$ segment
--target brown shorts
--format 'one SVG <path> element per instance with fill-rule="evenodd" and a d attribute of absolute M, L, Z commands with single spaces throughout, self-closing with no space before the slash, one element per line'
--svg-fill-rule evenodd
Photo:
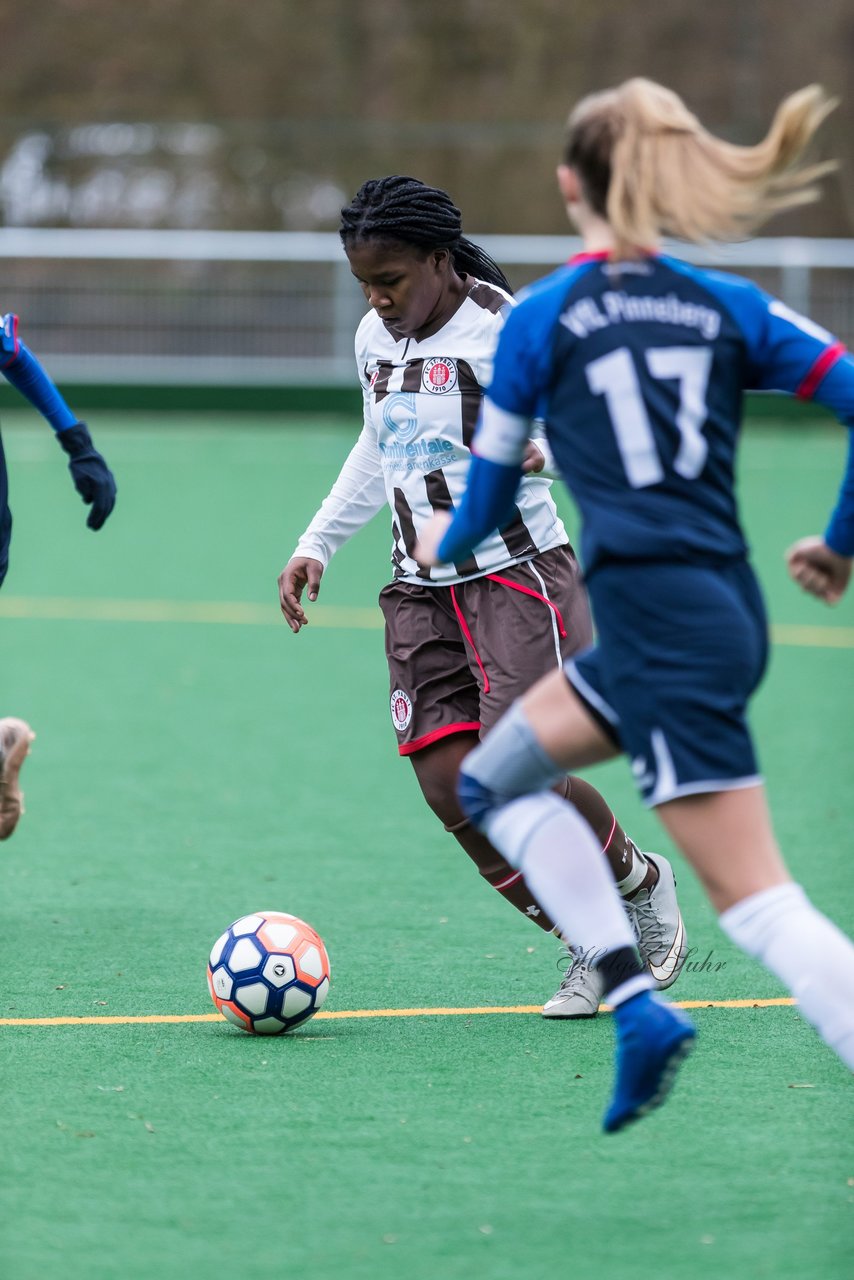
<path fill-rule="evenodd" d="M 578 564 L 569 546 L 551 549 L 518 566 L 451 586 L 425 586 L 395 580 L 381 591 L 379 601 L 386 623 L 385 635 L 390 677 L 390 711 L 401 755 L 409 755 L 452 733 L 486 731 L 510 705 L 540 677 L 592 643 L 592 622 Z"/>

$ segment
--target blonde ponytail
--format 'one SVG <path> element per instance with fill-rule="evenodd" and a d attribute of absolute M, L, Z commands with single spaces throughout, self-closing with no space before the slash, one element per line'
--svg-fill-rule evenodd
<path fill-rule="evenodd" d="M 662 234 L 693 242 L 737 240 L 750 236 L 773 214 L 818 199 L 817 180 L 836 167 L 834 161 L 804 166 L 798 161 L 821 123 L 836 105 L 819 86 L 809 86 L 787 97 L 778 108 L 767 136 L 755 146 L 736 146 L 710 134 L 675 93 L 651 81 L 636 77 L 616 89 L 586 97 L 574 110 L 568 122 L 565 162 L 578 172 L 589 204 L 609 222 L 617 240 L 616 258 L 636 256 L 638 249 L 653 245 Z"/>

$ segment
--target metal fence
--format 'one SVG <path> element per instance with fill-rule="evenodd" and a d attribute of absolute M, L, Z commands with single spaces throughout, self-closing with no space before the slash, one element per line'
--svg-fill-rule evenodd
<path fill-rule="evenodd" d="M 78 230 L 1 228 L 0 233 L 0 312 L 15 311 L 21 316 L 22 335 L 63 383 L 146 383 L 162 385 L 342 385 L 353 383 L 353 333 L 365 307 L 335 233 Z M 765 238 L 714 250 L 674 247 L 676 254 L 689 261 L 748 275 L 799 312 L 806 313 L 850 345 L 854 344 L 854 239 Z M 548 271 L 580 247 L 573 237 L 473 236 L 504 268 L 516 289 Z"/>

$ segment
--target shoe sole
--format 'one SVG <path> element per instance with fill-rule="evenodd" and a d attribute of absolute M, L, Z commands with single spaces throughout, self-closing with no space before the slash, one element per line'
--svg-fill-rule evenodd
<path fill-rule="evenodd" d="M 648 1100 L 620 1119 L 618 1123 L 610 1125 L 603 1125 L 605 1132 L 614 1133 L 641 1119 L 662 1105 L 667 1098 L 673 1087 L 680 1067 L 693 1050 L 696 1038 L 694 1034 L 688 1034 L 674 1048 L 666 1059 L 656 1092 Z"/>
<path fill-rule="evenodd" d="M 5 727 L 14 729 L 18 734 L 13 740 L 11 746 L 0 751 L 0 840 L 8 839 L 13 833 L 24 810 L 23 803 L 24 796 L 18 784 L 19 775 L 36 735 L 25 721 L 13 718 L 6 718 L 4 722 Z"/>
<path fill-rule="evenodd" d="M 588 1013 L 547 1013 L 544 1008 L 542 1013 L 542 1017 L 548 1020 L 592 1020 L 598 1016 L 599 1010 Z"/>

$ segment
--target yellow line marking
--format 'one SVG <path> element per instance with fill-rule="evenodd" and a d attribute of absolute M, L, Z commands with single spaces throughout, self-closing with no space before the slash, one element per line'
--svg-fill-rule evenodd
<path fill-rule="evenodd" d="M 195 1023 L 223 1022 L 223 1018 L 217 1013 L 200 1014 L 170 1015 L 166 1014 L 29 1018 L 0 1018 L 0 1026 L 63 1026 Z M 542 1005 L 489 1007 L 431 1007 L 400 1009 L 321 1011 L 314 1017 L 328 1020 L 438 1016 L 459 1016 L 517 1014 L 541 1014 Z M 713 1008 L 750 1008 L 792 1006 L 796 1001 L 789 997 L 763 999 L 701 1000 L 670 1002 L 675 1007 L 686 1009 Z M 601 1005 L 603 1011 L 610 1011 L 610 1005 Z"/>
<path fill-rule="evenodd" d="M 10 618 L 67 621 L 96 621 L 105 622 L 217 624 L 223 625 L 286 626 L 275 600 L 265 605 L 246 602 L 219 602 L 128 599 L 84 599 L 69 597 L 25 597 L 5 596 L 0 601 L 0 617 Z M 310 625 L 324 628 L 380 630 L 385 624 L 378 608 L 341 607 L 316 605 L 309 608 Z"/>
<path fill-rule="evenodd" d="M 268 603 L 165 600 L 159 599 L 110 599 L 63 597 L 34 597 L 5 595 L 0 600 L 0 618 L 52 621 L 225 625 L 285 627 L 275 600 Z M 771 630 L 774 643 L 785 646 L 854 649 L 854 627 L 837 627 L 788 624 L 775 624 Z M 323 605 L 309 605 L 307 612 L 311 625 L 323 629 L 380 630 L 384 624 L 379 608 Z"/>
<path fill-rule="evenodd" d="M 854 648 L 854 627 L 829 627 L 786 624 L 775 624 L 771 629 L 772 640 L 776 644 L 794 646 L 840 648 Z"/>

